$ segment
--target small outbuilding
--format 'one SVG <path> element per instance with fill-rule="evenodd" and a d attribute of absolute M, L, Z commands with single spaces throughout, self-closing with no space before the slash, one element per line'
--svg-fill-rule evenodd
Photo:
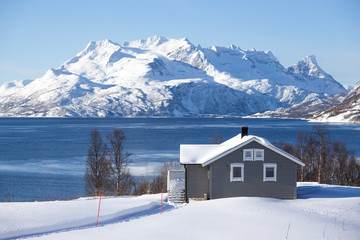
<path fill-rule="evenodd" d="M 220 144 L 208 144 L 200 145 L 196 144 L 186 145 L 180 145 L 180 163 L 185 167 L 185 188 L 186 200 L 197 199 L 216 199 L 220 198 L 244 196 L 249 197 L 266 197 L 282 199 L 296 199 L 297 195 L 296 189 L 297 169 L 297 165 L 304 166 L 304 163 L 295 157 L 276 147 L 267 140 L 260 137 L 247 134 L 248 128 L 243 126 L 242 133 Z"/>

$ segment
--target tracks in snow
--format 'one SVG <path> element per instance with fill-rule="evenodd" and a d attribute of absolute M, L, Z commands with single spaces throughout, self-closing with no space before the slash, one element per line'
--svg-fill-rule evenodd
<path fill-rule="evenodd" d="M 82 229 L 91 228 L 96 226 L 96 216 L 93 218 L 88 218 L 54 225 L 31 228 L 13 231 L 2 233 L 0 233 L 0 239 L 13 239 L 35 237 L 54 233 L 63 232 Z M 158 214 L 160 213 L 160 203 L 155 201 L 146 205 L 128 209 L 117 212 L 113 214 L 102 216 L 99 219 L 98 226 L 103 226 L 117 223 L 122 222 L 126 222 L 148 216 Z M 161 211 L 165 212 L 173 210 L 175 207 L 171 205 L 164 203 Z"/>

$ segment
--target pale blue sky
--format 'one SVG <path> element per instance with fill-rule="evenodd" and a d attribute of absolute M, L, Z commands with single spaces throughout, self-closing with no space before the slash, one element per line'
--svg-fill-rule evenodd
<path fill-rule="evenodd" d="M 96 1 L 68 0 L 57 1 L 53 0 L 0 0 L 0 84 L 6 81 L 20 79 L 32 79 L 40 77 L 50 68 L 56 68 L 85 48 L 88 41 L 109 39 L 121 44 L 125 41 L 146 38 L 157 34 L 169 38 L 178 38 L 187 37 L 193 44 L 208 47 L 212 45 L 225 46 L 233 44 L 243 49 L 254 47 L 259 50 L 271 50 L 285 67 L 292 65 L 307 55 L 316 55 L 319 65 L 341 83 L 353 85 L 360 80 L 360 1 L 354 0 L 315 0 L 287 1 L 255 0 L 250 1 L 236 0 L 223 0 L 219 1 L 209 0 L 200 1 L 192 0 L 134 0 L 122 1 L 100 0 Z"/>

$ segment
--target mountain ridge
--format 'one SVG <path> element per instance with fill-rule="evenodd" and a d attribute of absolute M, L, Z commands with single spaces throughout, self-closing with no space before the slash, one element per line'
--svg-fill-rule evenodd
<path fill-rule="evenodd" d="M 203 48 L 194 46 L 187 38 L 169 39 L 159 36 L 154 36 L 147 39 L 126 42 L 121 45 L 110 40 L 90 41 L 83 50 L 56 69 L 49 69 L 43 76 L 25 84 L 3 84 L 0 88 L 0 116 L 5 117 L 19 116 L 24 117 L 115 117 L 160 116 L 168 117 L 197 116 L 208 114 L 243 116 L 322 98 L 332 94 L 345 91 L 344 87 L 320 68 L 314 56 L 310 57 L 311 62 L 300 62 L 287 69 L 275 58 L 271 51 L 259 51 L 255 49 L 242 50 L 237 46 Z"/>

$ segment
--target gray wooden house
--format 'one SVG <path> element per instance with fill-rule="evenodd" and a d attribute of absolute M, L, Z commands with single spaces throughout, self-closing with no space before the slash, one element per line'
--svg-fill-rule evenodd
<path fill-rule="evenodd" d="M 185 167 L 185 180 L 186 200 L 193 199 L 212 199 L 243 196 L 254 197 L 266 197 L 284 199 L 296 199 L 297 195 L 296 190 L 296 175 L 297 165 L 304 166 L 304 163 L 295 157 L 276 147 L 265 139 L 257 136 L 247 135 L 247 127 L 242 127 L 242 133 L 220 144 L 208 144 L 200 145 L 196 144 L 188 145 L 180 145 L 180 163 Z"/>

